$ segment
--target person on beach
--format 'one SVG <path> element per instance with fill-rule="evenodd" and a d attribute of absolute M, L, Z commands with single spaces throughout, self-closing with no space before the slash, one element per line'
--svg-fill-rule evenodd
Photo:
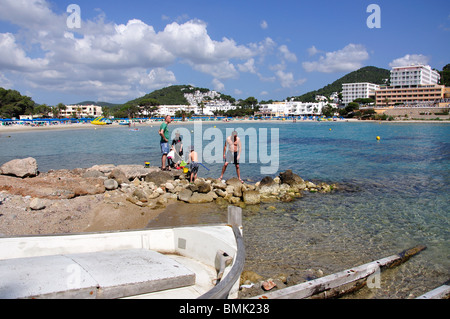
<path fill-rule="evenodd" d="M 244 183 L 240 176 L 240 172 L 239 161 L 242 147 L 240 138 L 237 136 L 237 132 L 233 131 L 231 135 L 226 139 L 223 152 L 223 157 L 225 161 L 222 171 L 221 175 L 218 180 L 222 180 L 224 174 L 229 163 L 233 162 L 235 164 L 237 176 L 241 183 Z"/>
<path fill-rule="evenodd" d="M 199 167 L 198 160 L 198 155 L 196 151 L 194 150 L 194 146 L 191 146 L 190 151 L 189 158 L 188 156 L 188 161 L 190 164 L 190 183 L 192 183 L 197 179 L 198 167 Z"/>
<path fill-rule="evenodd" d="M 164 170 L 170 170 L 170 168 L 166 167 L 166 163 L 167 155 L 170 151 L 169 146 L 169 140 L 170 136 L 168 128 L 168 126 L 171 122 L 171 118 L 168 114 L 165 118 L 165 120 L 161 125 L 158 133 L 161 137 L 160 142 L 160 146 L 162 155 L 161 164 L 161 169 Z"/>

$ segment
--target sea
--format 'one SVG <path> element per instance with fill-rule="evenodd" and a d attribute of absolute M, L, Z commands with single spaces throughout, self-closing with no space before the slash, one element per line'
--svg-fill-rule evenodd
<path fill-rule="evenodd" d="M 339 189 L 327 194 L 308 193 L 292 202 L 285 203 L 279 202 L 243 207 L 243 230 L 246 248 L 246 268 L 266 277 L 280 274 L 304 276 L 306 280 L 318 275 L 327 275 L 395 254 L 418 245 L 426 245 L 426 249 L 398 267 L 381 272 L 375 285 L 364 288 L 348 298 L 414 298 L 441 285 L 450 278 L 450 185 L 450 123 L 379 122 L 311 121 L 244 122 L 234 121 L 229 123 L 215 122 L 196 124 L 191 122 L 169 125 L 170 133 L 181 132 L 185 151 L 191 144 L 201 151 L 204 166 L 200 166 L 199 177 L 219 178 L 223 164 L 221 160 L 225 138 L 235 129 L 244 141 L 244 154 L 240 165 L 241 177 L 248 182 L 256 182 L 265 176 L 275 177 L 288 168 L 306 180 L 316 182 L 338 183 Z M 82 129 L 47 130 L 0 133 L 0 165 L 14 158 L 35 157 L 40 170 L 86 168 L 98 164 L 132 164 L 161 166 L 161 158 L 158 133 L 159 123 L 153 123 L 131 130 L 127 127 L 104 127 L 88 125 Z M 195 212 L 195 221 L 199 223 L 226 222 L 226 209 L 222 208 L 216 210 Z M 229 164 L 223 179 L 237 176 L 234 165 Z M 176 225 L 193 219 L 174 218 Z"/>

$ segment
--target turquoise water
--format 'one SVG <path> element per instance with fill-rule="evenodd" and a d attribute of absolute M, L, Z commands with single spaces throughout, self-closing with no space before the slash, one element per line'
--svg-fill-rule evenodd
<path fill-rule="evenodd" d="M 450 124 L 440 123 L 345 123 L 341 122 L 275 123 L 233 123 L 214 123 L 223 134 L 230 128 L 254 129 L 258 133 L 264 128 L 277 130 L 279 134 L 279 172 L 290 168 L 306 180 L 317 180 L 340 183 L 342 190 L 329 194 L 306 194 L 303 198 L 290 203 L 265 204 L 244 209 L 244 234 L 247 250 L 246 268 L 266 276 L 273 276 L 282 273 L 302 275 L 302 270 L 313 269 L 328 274 L 394 254 L 419 244 L 427 245 L 427 249 L 400 267 L 381 273 L 381 289 L 367 289 L 356 296 L 380 298 L 402 298 L 423 293 L 440 285 L 450 278 L 449 212 L 450 152 Z M 89 167 L 96 164 L 142 164 L 147 161 L 156 166 L 160 165 L 158 125 L 141 127 L 137 133 L 121 127 L 78 130 L 1 133 L 0 138 L 0 164 L 15 158 L 31 156 L 36 158 L 41 171 L 63 168 Z M 267 165 L 259 163 L 241 163 L 242 178 L 255 181 L 263 177 L 260 168 Z M 205 159 L 205 164 L 211 171 L 200 168 L 199 177 L 219 177 L 222 164 Z M 192 131 L 197 130 L 192 123 L 184 126 L 171 124 L 171 131 L 182 128 Z M 234 167 L 230 164 L 224 178 L 235 177 Z M 249 149 L 254 150 L 254 143 L 247 139 L 246 158 L 250 158 Z M 203 124 L 203 131 L 213 128 L 213 124 Z M 224 214 L 218 218 L 226 218 Z"/>

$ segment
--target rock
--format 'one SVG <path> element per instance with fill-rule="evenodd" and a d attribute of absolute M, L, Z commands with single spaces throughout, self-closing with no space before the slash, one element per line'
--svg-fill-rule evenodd
<path fill-rule="evenodd" d="M 178 193 L 178 199 L 185 202 L 189 202 L 189 200 L 191 197 L 193 193 L 190 189 L 184 189 Z"/>
<path fill-rule="evenodd" d="M 95 165 L 88 169 L 88 171 L 93 170 L 99 171 L 105 174 L 107 174 L 111 172 L 115 167 L 115 165 L 111 164 L 105 164 L 101 165 Z"/>
<path fill-rule="evenodd" d="M 247 281 L 249 281 L 253 283 L 257 283 L 261 281 L 263 278 L 263 277 L 252 271 L 243 271 L 241 274 L 240 280 L 240 284 L 242 284 L 246 282 Z"/>
<path fill-rule="evenodd" d="M 139 200 L 143 202 L 147 201 L 148 196 L 146 192 L 140 189 L 136 189 L 134 190 L 132 195 L 136 197 Z"/>
<path fill-rule="evenodd" d="M 221 182 L 216 182 L 212 184 L 212 187 L 215 189 L 224 190 L 222 191 L 226 190 L 227 185 L 224 183 L 220 181 Z"/>
<path fill-rule="evenodd" d="M 145 177 L 145 182 L 152 182 L 156 184 L 154 185 L 160 186 L 158 185 L 164 184 L 168 181 L 172 181 L 174 179 L 173 178 L 172 174 L 166 171 L 155 171 L 148 173 Z"/>
<path fill-rule="evenodd" d="M 111 179 L 115 180 L 120 185 L 124 183 L 128 183 L 129 181 L 126 174 L 120 169 L 118 168 L 116 168 L 112 170 L 108 177 Z"/>
<path fill-rule="evenodd" d="M 98 170 L 86 170 L 82 175 L 83 178 L 102 178 L 106 177 L 105 174 Z"/>
<path fill-rule="evenodd" d="M 167 182 L 165 185 L 165 187 L 167 191 L 171 191 L 175 189 L 175 187 L 171 182 Z"/>
<path fill-rule="evenodd" d="M 41 199 L 39 198 L 35 198 L 30 202 L 30 206 L 29 206 L 31 210 L 40 210 L 45 208 L 46 207 L 45 202 Z"/>
<path fill-rule="evenodd" d="M 229 197 L 228 198 L 228 202 L 233 205 L 239 204 L 238 203 L 242 200 L 239 197 L 231 196 Z"/>
<path fill-rule="evenodd" d="M 226 181 L 226 185 L 237 186 L 241 186 L 242 184 L 238 178 L 236 177 L 232 177 L 234 178 L 231 178 L 227 180 Z"/>
<path fill-rule="evenodd" d="M 189 198 L 188 202 L 191 203 L 206 203 L 213 202 L 214 199 L 212 195 L 209 193 L 206 194 L 194 192 L 196 193 L 191 194 L 193 195 Z"/>
<path fill-rule="evenodd" d="M 260 195 L 261 194 L 257 191 L 249 190 L 251 191 L 245 191 L 243 194 L 243 199 L 245 204 L 246 204 L 252 205 L 259 204 L 261 200 Z"/>
<path fill-rule="evenodd" d="M 104 182 L 105 189 L 108 190 L 112 190 L 117 189 L 119 185 L 117 181 L 113 179 L 106 179 Z"/>
<path fill-rule="evenodd" d="M 200 193 L 209 193 L 211 190 L 212 189 L 210 184 L 203 181 L 199 181 L 198 183 L 197 180 L 195 184 L 197 187 L 197 191 Z"/>
<path fill-rule="evenodd" d="M 269 176 L 265 176 L 260 182 L 259 186 L 261 187 L 264 186 L 271 186 L 275 183 L 274 180 L 275 179 L 271 179 L 273 178 Z"/>
<path fill-rule="evenodd" d="M 262 283 L 262 287 L 265 291 L 269 291 L 270 290 L 277 286 L 275 282 L 274 283 L 273 279 L 269 279 L 267 280 Z"/>
<path fill-rule="evenodd" d="M 295 186 L 299 184 L 303 184 L 304 182 L 304 180 L 298 175 L 292 172 L 292 170 L 286 170 L 285 172 L 281 172 L 280 175 L 280 180 L 283 185 L 283 183 L 287 184 L 291 186 Z"/>
<path fill-rule="evenodd" d="M 147 175 L 152 172 L 162 172 L 159 168 L 155 167 L 145 168 L 144 165 L 119 165 L 118 164 L 117 169 L 119 169 L 125 174 L 127 179 L 130 180 L 137 178 L 141 179 Z M 170 175 L 169 171 L 164 173 L 166 173 Z M 173 179 L 172 177 L 169 179 Z"/>
<path fill-rule="evenodd" d="M 37 175 L 38 171 L 37 172 L 38 166 L 36 160 L 31 157 L 21 159 L 15 159 L 8 162 L 2 165 L 0 169 L 1 169 L 3 175 L 11 175 L 22 178 L 27 177 L 33 177 Z"/>
<path fill-rule="evenodd" d="M 294 197 L 286 193 L 280 196 L 280 200 L 283 202 L 290 202 L 294 200 Z"/>
<path fill-rule="evenodd" d="M 215 193 L 219 196 L 222 197 L 226 197 L 227 193 L 226 191 L 219 189 L 215 189 Z"/>

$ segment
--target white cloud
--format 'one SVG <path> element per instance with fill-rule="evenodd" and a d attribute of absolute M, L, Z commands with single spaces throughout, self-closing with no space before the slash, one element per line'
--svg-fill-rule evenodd
<path fill-rule="evenodd" d="M 284 60 L 285 60 L 289 62 L 297 62 L 297 58 L 295 54 L 289 51 L 288 47 L 286 45 L 282 45 L 279 47 L 279 51 L 282 53 Z"/>
<path fill-rule="evenodd" d="M 220 81 L 217 79 L 213 79 L 212 82 L 212 84 L 214 88 L 214 90 L 219 91 L 219 92 L 224 90 L 225 89 L 225 85 Z"/>
<path fill-rule="evenodd" d="M 256 74 L 257 72 L 255 65 L 255 60 L 252 58 L 251 58 L 243 64 L 237 64 L 239 71 L 243 72 L 247 72 L 251 73 Z"/>
<path fill-rule="evenodd" d="M 414 64 L 420 64 L 427 65 L 429 62 L 430 58 L 421 54 L 408 54 L 403 57 L 394 60 L 388 65 L 391 67 L 395 67 L 406 66 Z"/>
<path fill-rule="evenodd" d="M 267 21 L 263 20 L 260 24 L 260 27 L 263 29 L 267 29 L 268 28 L 268 24 Z"/>
<path fill-rule="evenodd" d="M 320 50 L 318 50 L 314 45 L 310 48 L 308 48 L 308 52 L 309 56 L 313 56 L 320 52 Z"/>
<path fill-rule="evenodd" d="M 18 46 L 14 35 L 10 33 L 0 33 L 0 52 L 2 52 L 0 56 L 0 68 L 4 70 L 27 71 L 27 72 L 41 69 L 47 65 L 49 62 L 41 58 L 33 59 L 26 56 L 26 52 Z"/>
<path fill-rule="evenodd" d="M 295 80 L 292 72 L 286 72 L 282 70 L 279 70 L 275 72 L 275 73 L 280 83 L 283 88 L 290 88 L 295 87 L 301 85 L 306 82 L 306 79 L 301 79 Z"/>
<path fill-rule="evenodd" d="M 310 62 L 303 62 L 302 65 L 304 69 L 308 72 L 312 72 L 314 71 L 326 73 L 353 71 L 362 67 L 363 66 L 362 62 L 368 59 L 369 55 L 367 51 L 363 45 L 355 44 L 350 44 L 340 50 L 326 53 L 320 57 L 318 61 Z"/>

